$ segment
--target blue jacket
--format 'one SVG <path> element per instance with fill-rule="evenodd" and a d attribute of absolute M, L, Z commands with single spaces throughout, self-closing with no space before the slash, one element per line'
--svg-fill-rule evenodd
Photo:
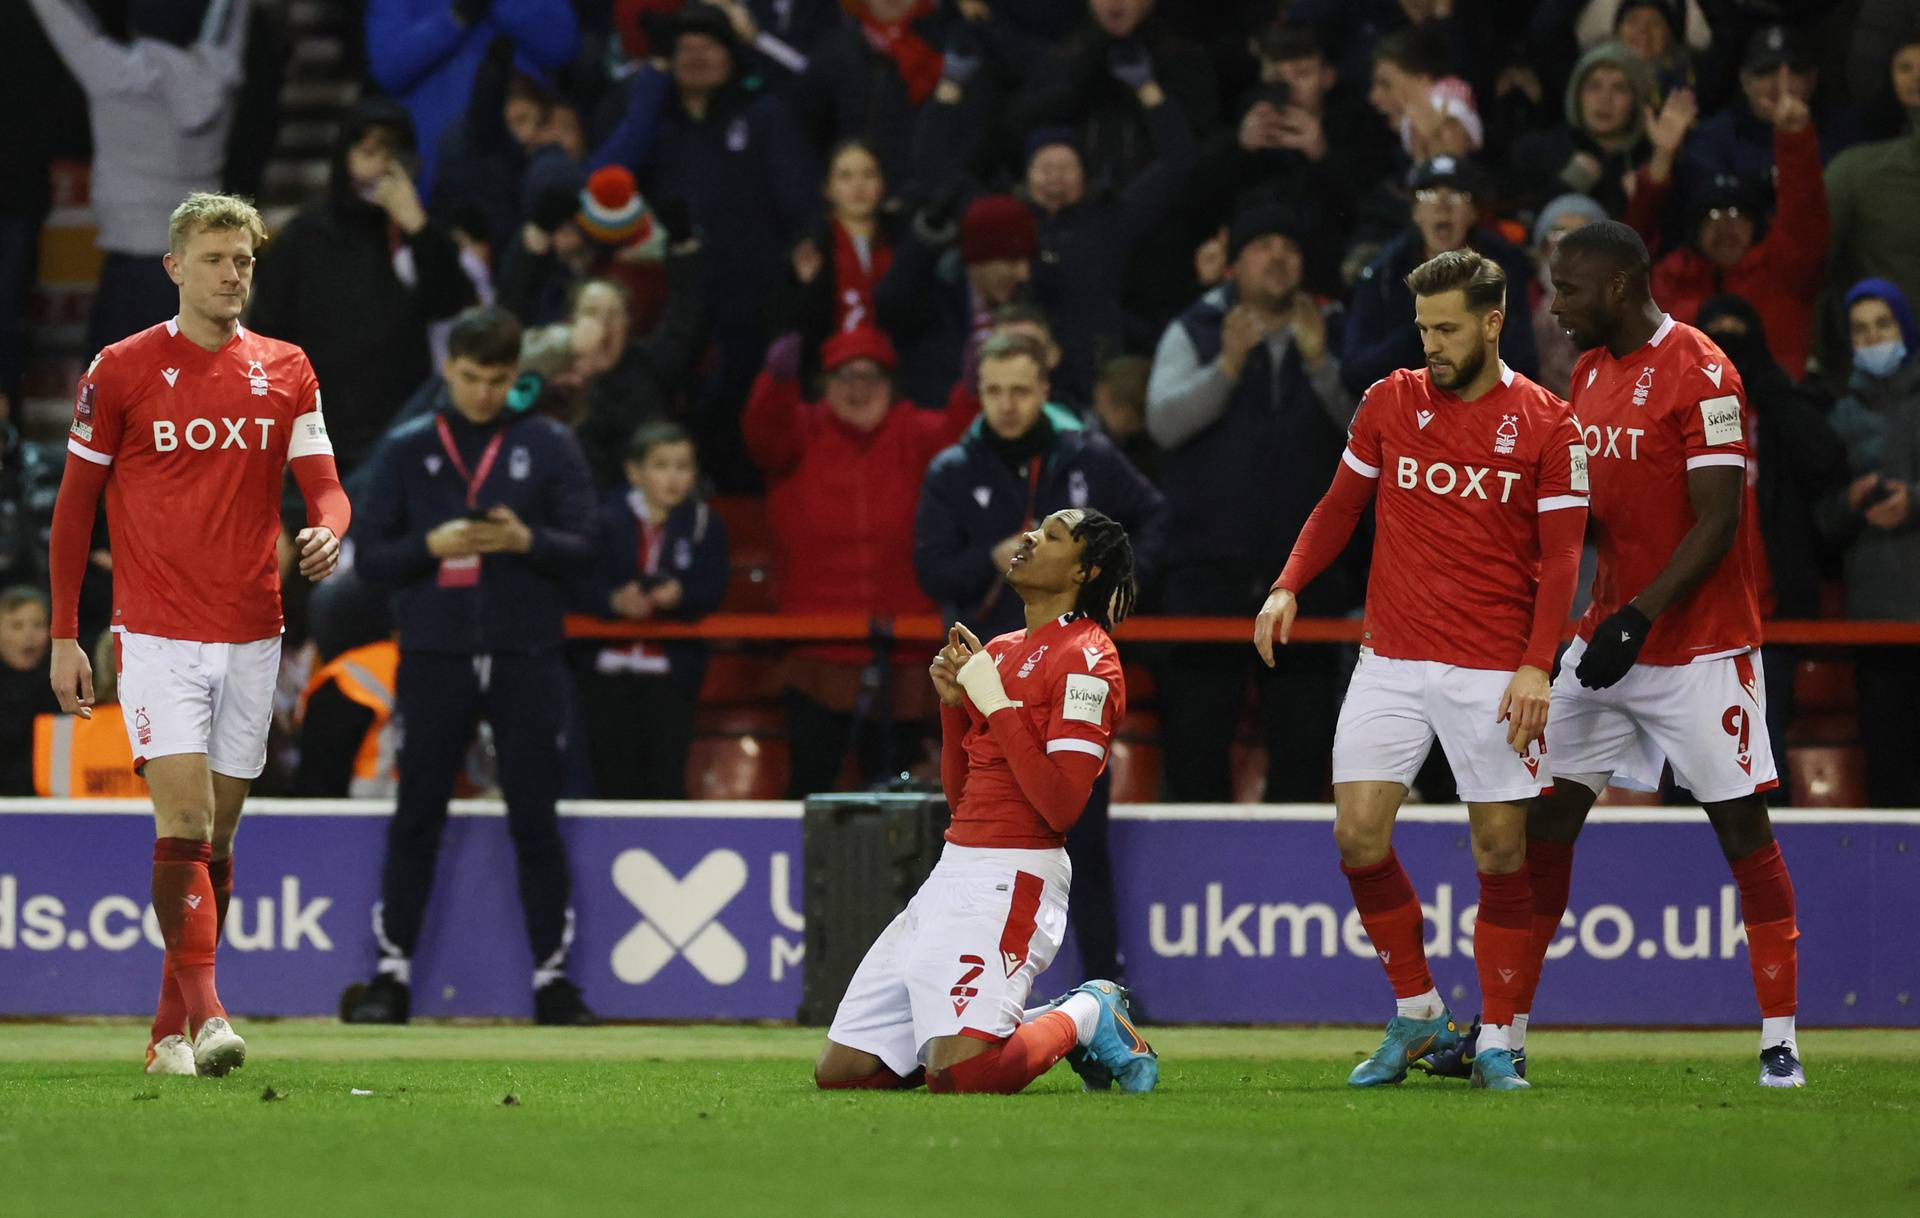
<path fill-rule="evenodd" d="M 448 411 L 413 420 L 385 436 L 359 480 L 353 534 L 357 566 L 365 579 L 392 591 L 401 649 L 468 654 L 533 651 L 560 646 L 569 594 L 591 568 L 594 558 L 593 482 L 573 433 L 549 417 L 507 413 L 501 423 L 480 429 Z M 438 586 L 439 561 L 427 550 L 426 535 L 437 526 L 468 512 L 466 482 L 447 458 L 434 419 L 447 417 L 465 465 L 472 470 L 496 427 L 506 432 L 498 458 L 477 491 L 479 509 L 505 504 L 532 530 L 533 544 L 528 554 L 486 554 L 477 586 L 446 588 Z"/>
<path fill-rule="evenodd" d="M 1056 432 L 1050 450 L 1045 454 L 1037 482 L 1030 482 L 987 445 L 984 418 L 976 419 L 960 442 L 942 451 L 929 463 L 916 513 L 913 562 L 922 590 L 939 601 L 947 620 L 961 619 L 983 639 L 1023 627 L 1024 615 L 1019 596 L 1001 585 L 1002 572 L 993 567 L 991 549 L 1031 521 L 1070 507 L 1092 507 L 1112 517 L 1126 529 L 1134 552 L 1136 581 L 1144 585 L 1155 573 L 1165 552 L 1168 511 L 1166 500 L 1107 439 L 1088 431 L 1066 409 L 1050 404 L 1045 411 Z"/>
<path fill-rule="evenodd" d="M 595 565 L 583 587 L 582 611 L 605 617 L 610 615 L 609 598 L 622 586 L 636 580 L 648 591 L 671 580 L 681 584 L 681 605 L 659 615 L 664 620 L 694 622 L 717 609 L 724 596 L 730 574 L 728 541 L 723 521 L 704 501 L 691 498 L 669 512 L 655 574 L 647 575 L 639 569 L 639 517 L 633 502 L 638 493 L 630 490 L 615 493 L 602 502 L 597 519 Z M 700 641 L 669 642 L 662 646 L 673 682 L 697 693 L 703 682 L 710 645 Z"/>
<path fill-rule="evenodd" d="M 495 37 L 506 37 L 514 42 L 520 66 L 538 71 L 558 69 L 575 57 L 580 32 L 572 6 L 564 0 L 493 0 L 488 16 L 471 26 L 461 26 L 447 0 L 369 0 L 365 22 L 369 70 L 384 92 L 405 106 L 413 120 L 420 167 L 416 185 L 423 200 L 431 201 L 436 159 L 444 132 L 466 111 L 475 74 Z"/>
<path fill-rule="evenodd" d="M 1341 358 L 1344 383 L 1357 396 L 1395 370 L 1425 366 L 1424 352 L 1414 322 L 1414 300 L 1404 278 L 1420 264 L 1423 245 L 1419 230 L 1411 228 L 1384 247 L 1374 261 L 1365 268 L 1353 288 Z M 1533 279 L 1533 269 L 1527 253 L 1485 229 L 1476 227 L 1469 236 L 1469 247 L 1497 262 L 1508 276 L 1508 317 L 1500 338 L 1501 355 L 1507 365 L 1531 379 L 1538 376 L 1538 357 L 1526 303 L 1527 286 Z"/>

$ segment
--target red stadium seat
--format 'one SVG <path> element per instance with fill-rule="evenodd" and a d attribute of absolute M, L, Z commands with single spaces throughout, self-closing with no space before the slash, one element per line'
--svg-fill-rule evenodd
<path fill-rule="evenodd" d="M 1866 806 L 1864 751 L 1858 747 L 1805 746 L 1789 748 L 1788 757 L 1793 801 L 1796 806 L 1857 808 Z"/>
<path fill-rule="evenodd" d="M 1263 744 L 1235 743 L 1231 749 L 1230 767 L 1233 803 L 1259 803 L 1264 799 L 1269 754 Z"/>
<path fill-rule="evenodd" d="M 1810 657 L 1798 661 L 1794 682 L 1794 707 L 1796 716 L 1803 712 L 1828 713 L 1854 711 L 1856 704 L 1855 663 L 1852 659 L 1832 657 Z"/>
<path fill-rule="evenodd" d="M 789 759 L 786 739 L 763 735 L 710 735 L 696 737 L 689 752 L 686 780 L 689 797 L 696 799 L 735 800 L 781 799 L 786 787 Z"/>
<path fill-rule="evenodd" d="M 1161 750 L 1157 744 L 1150 741 L 1129 739 L 1123 736 L 1112 743 L 1110 767 L 1112 777 L 1111 802 L 1130 804 L 1155 802 L 1159 796 L 1162 762 Z"/>
<path fill-rule="evenodd" d="M 777 699 L 780 693 L 780 684 L 777 659 L 770 656 L 738 651 L 717 651 L 711 656 L 699 699 L 704 704 L 765 701 Z"/>
<path fill-rule="evenodd" d="M 1127 698 L 1129 720 L 1136 709 L 1142 709 L 1157 705 L 1158 697 L 1157 685 L 1152 670 L 1145 665 L 1122 662 Z"/>

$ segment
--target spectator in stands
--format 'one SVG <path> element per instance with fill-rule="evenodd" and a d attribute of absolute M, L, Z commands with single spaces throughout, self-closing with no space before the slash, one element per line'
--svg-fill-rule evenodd
<path fill-rule="evenodd" d="M 1703 304 L 1696 323 L 1720 345 L 1739 371 L 1746 395 L 1747 479 L 1760 528 L 1750 533 L 1763 617 L 1812 618 L 1820 615 L 1819 589 L 1826 550 L 1815 515 L 1821 502 L 1844 490 L 1848 479 L 1845 447 L 1823 413 L 1822 403 L 1790 380 L 1769 352 L 1764 321 L 1752 303 L 1735 295 L 1717 295 Z M 1768 729 L 1782 783 L 1779 798 L 1789 796 L 1787 737 L 1792 714 L 1799 647 L 1769 643 L 1762 653 L 1766 681 Z"/>
<path fill-rule="evenodd" d="M 359 103 L 342 123 L 326 197 L 295 214 L 260 256 L 249 322 L 259 332 L 303 347 L 324 390 L 335 455 L 345 472 L 363 461 L 413 389 L 432 369 L 427 330 L 431 321 L 452 316 L 473 299 L 473 286 L 461 267 L 459 250 L 448 230 L 428 216 L 407 172 L 415 141 L 406 113 L 393 103 L 372 100 Z"/>
<path fill-rule="evenodd" d="M 692 436 L 677 423 L 658 419 L 635 429 L 624 452 L 628 487 L 602 503 L 597 534 L 598 562 L 588 599 L 592 613 L 627 620 L 697 621 L 718 607 L 725 591 L 730 563 L 724 524 L 695 492 L 698 469 Z M 610 799 L 685 799 L 686 765 L 709 648 L 701 641 L 663 643 L 636 642 L 589 645 L 579 671 L 596 797 Z"/>
<path fill-rule="evenodd" d="M 693 2 L 683 9 L 675 25 L 669 52 L 672 87 L 665 100 L 653 153 L 640 175 L 648 198 L 660 205 L 681 204 L 702 240 L 706 258 L 706 295 L 713 309 L 715 362 L 700 395 L 694 425 L 704 467 L 723 491 L 751 487 L 756 477 L 740 439 L 740 412 L 767 346 L 765 304 L 777 286 L 783 262 L 817 196 L 818 173 L 811 149 L 779 99 L 755 94 L 739 80 L 737 36 L 725 15 L 707 5 Z"/>
<path fill-rule="evenodd" d="M 1892 89 L 1906 128 L 1895 138 L 1854 146 L 1835 157 L 1827 167 L 1825 183 L 1832 228 L 1828 287 L 1836 297 L 1864 277 L 1888 278 L 1910 295 L 1920 295 L 1920 225 L 1914 222 L 1913 201 L 1920 198 L 1920 27 L 1911 39 L 1893 51 L 1890 72 Z M 1842 343 L 1842 359 L 1829 362 L 1844 367 L 1850 346 Z"/>
<path fill-rule="evenodd" d="M 1251 191 L 1297 207 L 1309 205 L 1325 210 L 1329 237 L 1343 244 L 1352 203 L 1390 171 L 1395 150 L 1362 98 L 1343 85 L 1312 30 L 1276 22 L 1269 25 L 1253 45 L 1259 66 L 1259 83 L 1241 102 L 1234 127 L 1215 131 L 1205 142 L 1188 196 L 1189 212 L 1200 231 L 1223 230 Z"/>
<path fill-rule="evenodd" d="M 1473 163 L 1442 157 L 1418 167 L 1410 181 L 1413 192 L 1410 227 L 1383 248 L 1354 285 L 1340 366 L 1348 389 L 1355 395 L 1396 369 L 1424 367 L 1425 358 L 1413 320 L 1413 296 L 1403 280 L 1415 267 L 1447 250 L 1471 248 L 1500 263 L 1511 285 L 1529 282 L 1534 272 L 1525 252 L 1478 224 L 1479 207 L 1487 188 Z M 1539 371 L 1531 326 L 1512 326 L 1503 333 L 1503 358 L 1510 367 L 1531 378 Z"/>
<path fill-rule="evenodd" d="M 960 435 L 973 418 L 966 410 L 924 411 L 894 393 L 895 352 L 884 334 L 867 326 L 832 337 L 823 351 L 824 400 L 808 403 L 801 394 L 799 336 L 785 336 L 769 349 L 766 367 L 755 383 L 743 422 L 748 450 L 765 472 L 774 545 L 776 605 L 780 612 L 890 615 L 931 612 L 934 604 L 919 588 L 913 572 L 913 514 L 927 462 Z M 917 658 L 850 644 L 800 648 L 790 657 L 785 678 L 792 767 L 788 793 L 795 798 L 834 788 L 851 744 L 856 744 L 863 779 L 896 773 L 916 761 L 932 707 Z"/>
<path fill-rule="evenodd" d="M 105 255 L 87 333 L 88 354 L 170 317 L 178 308 L 178 291 L 162 267 L 170 212 L 188 192 L 220 190 L 245 48 L 247 13 L 246 0 L 133 0 L 126 10 L 132 38 L 123 42 L 104 32 L 85 0 L 31 0 L 51 42 L 87 95 L 94 150 L 90 200 L 99 224 L 98 245 Z M 13 115 L 9 122 L 33 122 L 33 116 Z"/>
<path fill-rule="evenodd" d="M 1308 230 L 1285 209 L 1257 209 L 1236 217 L 1229 241 L 1230 278 L 1201 298 L 1167 329 L 1159 345 L 1148 390 L 1147 427 L 1165 454 L 1161 483 L 1169 504 L 1169 548 L 1164 586 L 1164 609 L 1172 614 L 1238 616 L 1257 608 L 1335 468 L 1355 403 L 1342 384 L 1336 311 L 1325 309 L 1301 288 L 1302 247 Z M 1229 761 L 1248 681 L 1263 670 L 1241 645 L 1183 647 L 1161 676 L 1166 796 L 1176 800 L 1231 800 Z M 1337 655 L 1328 648 L 1302 648 L 1260 685 L 1269 764 L 1265 798 L 1277 801 L 1323 799 L 1342 676 Z M 1339 564 L 1314 586 L 1310 613 L 1338 615 L 1358 604 L 1357 568 Z M 1410 305 L 1400 324 L 1411 331 Z"/>
<path fill-rule="evenodd" d="M 880 210 L 888 192 L 888 181 L 878 154 L 868 141 L 852 137 L 837 144 L 829 154 L 823 194 L 826 210 L 794 247 L 788 262 L 790 271 L 772 307 L 772 324 L 780 333 L 799 332 L 811 373 L 819 346 L 834 334 L 875 323 L 875 291 L 892 263 L 895 239 L 891 217 Z"/>
<path fill-rule="evenodd" d="M 914 524 L 914 566 L 922 588 L 939 602 L 944 619 L 964 622 L 982 640 L 1026 629 L 1022 603 L 1004 581 L 1020 537 L 1056 510 L 1095 507 L 1121 523 L 1132 540 L 1136 579 L 1150 581 L 1165 552 L 1166 505 L 1159 493 L 1104 439 L 1086 431 L 1073 413 L 1049 402 L 1048 346 L 1031 335 L 999 333 L 981 350 L 979 380 L 983 410 L 958 443 L 938 454 L 927 469 Z M 1107 977 L 1122 969 L 1116 938 L 1107 830 L 1110 777 L 1103 772 L 1066 844 L 1074 869 L 1075 899 L 1070 911 L 1086 969 Z"/>
<path fill-rule="evenodd" d="M 576 429 L 599 486 L 605 489 L 623 484 L 615 458 L 626 453 L 625 441 L 643 421 L 685 417 L 689 405 L 684 391 L 705 348 L 709 310 L 703 294 L 701 254 L 697 241 L 673 247 L 667 259 L 667 300 L 664 317 L 649 335 L 634 335 L 629 298 L 624 285 L 612 280 L 589 280 L 577 290 L 570 316 L 575 328 L 597 326 L 601 337 L 590 353 L 590 365 L 583 369 L 586 414 Z"/>
<path fill-rule="evenodd" d="M 356 505 L 356 565 L 363 578 L 393 591 L 400 650 L 394 702 L 403 725 L 397 805 L 390 831 L 375 930 L 382 958 L 374 981 L 343 996 L 342 1013 L 349 1022 L 404 1023 L 410 1014 L 410 965 L 424 919 L 448 803 L 477 721 L 484 716 L 493 730 L 534 967 L 534 1014 L 539 1023 L 582 1024 L 593 1018 L 565 973 L 571 937 L 570 878 L 556 811 L 571 681 L 562 657 L 562 624 L 569 593 L 593 567 L 593 499 L 590 475 L 574 438 L 563 426 L 534 413 L 507 410 L 520 355 L 521 325 L 502 309 L 473 309 L 457 318 L 449 337 L 449 407 L 390 434 L 374 455 Z"/>
<path fill-rule="evenodd" d="M 1534 276 L 1528 281 L 1530 319 L 1540 366 L 1537 382 L 1563 397 L 1569 393 L 1572 370 L 1580 352 L 1551 312 L 1552 296 L 1550 257 L 1560 238 L 1574 229 L 1610 218 L 1602 206 L 1585 194 L 1566 194 L 1554 199 L 1540 210 L 1533 229 Z"/>
<path fill-rule="evenodd" d="M 517 60 L 526 67 L 548 73 L 572 61 L 579 46 L 579 28 L 572 5 L 561 0 L 372 0 L 366 6 L 366 43 L 370 72 L 385 93 L 397 99 L 409 115 L 422 154 L 415 183 L 422 199 L 434 200 L 436 163 L 443 135 L 467 110 L 476 74 L 496 38 L 510 40 Z"/>
<path fill-rule="evenodd" d="M 1449 75 L 1444 47 L 1434 35 L 1418 27 L 1408 27 L 1383 37 L 1373 50 L 1373 70 L 1369 102 L 1395 133 L 1408 160 L 1415 165 L 1441 157 L 1462 158 L 1482 148 L 1486 135 L 1470 84 L 1457 76 Z"/>
<path fill-rule="evenodd" d="M 635 293 L 654 291 L 656 272 L 672 236 L 639 193 L 632 173 L 621 165 L 604 166 L 585 178 L 574 197 L 574 209 L 562 219 L 564 190 L 579 180 L 570 161 L 545 153 L 529 176 L 537 188 L 536 218 L 525 227 L 503 261 L 497 283 L 500 303 L 530 325 L 544 325 L 564 317 L 580 285 L 590 278 L 603 277 L 619 281 L 631 299 Z"/>
<path fill-rule="evenodd" d="M 1853 480 L 1823 504 L 1822 522 L 1830 538 L 1846 546 L 1843 567 L 1850 618 L 1920 621 L 1920 406 L 1920 336 L 1907 295 L 1890 281 L 1869 279 L 1853 286 L 1845 298 L 1853 353 L 1848 395 L 1833 408 L 1832 422 L 1845 441 Z M 1920 687 L 1920 647 L 1864 648 L 1856 665 L 1860 729 L 1866 756 L 1868 801 L 1875 806 L 1920 807 L 1920 774 L 1911 763 L 1914 690 Z"/>
<path fill-rule="evenodd" d="M 290 793 L 301 798 L 393 798 L 397 788 L 398 725 L 394 716 L 395 685 L 399 656 L 386 589 L 369 583 L 356 568 L 317 586 L 308 609 L 313 643 L 312 667 L 291 713 L 299 740 Z"/>
<path fill-rule="evenodd" d="M 911 173 L 914 114 L 929 99 L 941 77 L 944 16 L 937 16 L 928 0 L 850 0 L 847 17 L 820 36 L 807 57 L 808 63 L 795 95 L 801 121 L 814 146 L 824 148 L 854 137 L 864 139 L 876 152 L 888 177 L 903 181 Z"/>
<path fill-rule="evenodd" d="M 47 540 L 50 534 L 52 510 L 64 466 L 64 457 L 52 444 L 24 441 L 13 420 L 11 399 L 0 390 L 0 586 L 19 584 L 44 586 L 48 579 Z"/>
<path fill-rule="evenodd" d="M 1157 484 L 1162 455 L 1146 425 L 1147 390 L 1152 371 L 1152 359 L 1142 356 L 1118 356 L 1103 362 L 1095 383 L 1090 430 L 1105 437 L 1149 482 Z"/>
<path fill-rule="evenodd" d="M 33 723 L 37 715 L 59 713 L 58 703 L 47 680 L 46 661 L 50 646 L 50 603 L 47 593 L 36 585 L 15 585 L 0 592 L 0 796 L 33 796 Z"/>
<path fill-rule="evenodd" d="M 1581 57 L 1566 87 L 1565 125 L 1523 137 L 1512 145 L 1511 164 L 1525 204 L 1535 208 L 1565 191 L 1589 196 L 1600 202 L 1610 217 L 1625 214 L 1630 179 L 1649 154 L 1644 116 L 1653 102 L 1654 83 L 1646 65 L 1619 43 L 1608 42 L 1596 47 Z"/>
<path fill-rule="evenodd" d="M 1683 200 L 1685 244 L 1657 255 L 1651 279 L 1654 298 L 1676 319 L 1692 322 L 1705 298 L 1723 291 L 1746 298 L 1761 312 L 1775 359 L 1797 380 L 1805 377 L 1812 338 L 1812 304 L 1823 278 L 1828 236 L 1828 211 L 1821 177 L 1819 139 L 1805 104 L 1792 91 L 1784 91 L 1769 106 L 1779 164 L 1778 205 L 1769 221 L 1765 187 L 1737 177 L 1721 176 Z M 1660 249 L 1657 217 L 1671 193 L 1672 179 L 1657 172 L 1670 161 L 1676 134 L 1663 116 L 1655 125 L 1656 157 L 1642 174 L 1627 217 L 1653 250 Z"/>
<path fill-rule="evenodd" d="M 982 195 L 968 203 L 957 225 L 949 217 L 950 200 L 935 200 L 918 213 L 898 247 L 888 272 L 876 289 L 875 302 L 879 326 L 904 348 L 900 377 L 903 394 L 913 401 L 943 401 L 963 372 L 976 364 L 975 354 L 992 329 L 995 310 L 1024 296 L 1031 274 L 1031 262 L 1038 252 L 1037 228 L 1032 211 L 1016 196 Z M 946 255 L 957 232 L 962 274 L 953 278 Z"/>
<path fill-rule="evenodd" d="M 1691 88 L 1694 82 L 1691 52 L 1683 36 L 1686 19 L 1686 0 L 1623 0 L 1617 8 L 1613 23 L 1613 37 L 1641 63 L 1651 75 L 1654 101 L 1679 88 Z"/>
<path fill-rule="evenodd" d="M 1819 73 L 1816 54 L 1804 35 L 1787 25 L 1769 25 L 1754 29 L 1748 40 L 1739 73 L 1740 98 L 1706 120 L 1686 146 L 1681 167 L 1682 188 L 1691 195 L 1710 189 L 1719 178 L 1731 177 L 1764 190 L 1778 172 L 1784 177 L 1788 166 L 1779 157 L 1778 134 L 1782 125 L 1776 110 L 1783 102 L 1792 101 L 1792 131 L 1818 119 L 1818 132 L 1807 137 L 1811 147 L 1830 156 L 1852 142 L 1850 116 L 1835 106 L 1816 113 Z"/>

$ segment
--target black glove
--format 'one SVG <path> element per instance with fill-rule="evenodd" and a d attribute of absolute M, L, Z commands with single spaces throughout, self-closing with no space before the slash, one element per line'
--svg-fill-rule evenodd
<path fill-rule="evenodd" d="M 1581 685 L 1593 689 L 1604 689 L 1618 682 L 1634 664 L 1651 626 L 1650 620 L 1640 611 L 1629 604 L 1618 610 L 1595 627 L 1585 652 L 1576 668 L 1576 675 Z"/>
<path fill-rule="evenodd" d="M 1154 80 L 1154 69 L 1152 60 L 1145 48 L 1132 39 L 1113 43 L 1108 52 L 1108 70 L 1112 77 L 1132 91 L 1137 91 Z"/>

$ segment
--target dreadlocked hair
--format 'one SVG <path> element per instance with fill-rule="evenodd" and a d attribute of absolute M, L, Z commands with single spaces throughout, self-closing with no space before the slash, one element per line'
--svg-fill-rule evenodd
<path fill-rule="evenodd" d="M 1133 573 L 1134 562 L 1131 544 L 1123 527 L 1112 518 L 1096 510 L 1086 509 L 1069 534 L 1076 540 L 1084 542 L 1079 564 L 1083 571 L 1098 571 L 1080 586 L 1074 612 L 1092 620 L 1105 631 L 1132 615 L 1138 590 Z"/>

